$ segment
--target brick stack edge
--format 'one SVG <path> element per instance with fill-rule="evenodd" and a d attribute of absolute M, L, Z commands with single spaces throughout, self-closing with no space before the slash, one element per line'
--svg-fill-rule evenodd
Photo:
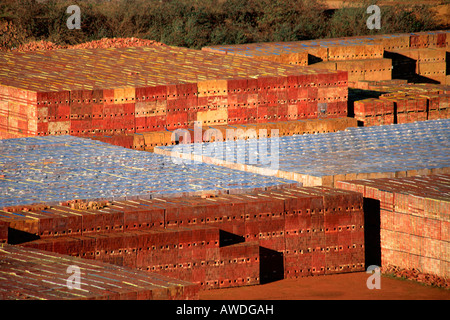
<path fill-rule="evenodd" d="M 182 199 L 164 198 L 151 200 L 117 201 L 100 210 L 88 210 L 72 209 L 68 206 L 51 206 L 45 209 L 28 207 L 27 211 L 9 208 L 10 212 L 2 211 L 1 220 L 13 229 L 27 232 L 41 238 L 21 244 L 22 246 L 111 263 L 126 267 L 135 268 L 199 284 L 204 289 L 259 284 L 274 278 L 279 279 L 315 275 L 360 271 L 364 271 L 364 220 L 361 193 L 324 187 L 298 187 L 237 195 L 226 195 L 208 198 L 190 197 Z"/>
<path fill-rule="evenodd" d="M 450 183 L 450 175 L 431 175 L 405 178 L 383 179 L 372 179 L 337 182 L 339 188 L 361 192 L 365 198 L 379 200 L 381 263 L 382 267 L 394 266 L 411 270 L 419 270 L 424 273 L 430 273 L 443 278 L 450 278 L 450 203 L 449 199 Z"/>
<path fill-rule="evenodd" d="M 5 221 L 0 221 L 0 243 L 7 243 L 8 239 L 8 223 L 4 222 Z"/>

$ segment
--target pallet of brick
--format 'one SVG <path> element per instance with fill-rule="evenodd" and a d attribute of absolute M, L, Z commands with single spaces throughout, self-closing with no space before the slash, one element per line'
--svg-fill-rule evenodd
<path fill-rule="evenodd" d="M 448 33 L 445 29 L 441 31 L 432 31 L 411 33 L 389 34 L 338 38 L 288 42 L 279 43 L 275 42 L 271 43 L 261 43 L 251 44 L 210 46 L 202 48 L 203 51 L 219 53 L 230 55 L 240 55 L 265 60 L 277 59 L 282 60 L 277 56 L 292 56 L 298 52 L 308 52 L 308 65 L 324 63 L 328 61 L 343 60 L 368 59 L 375 59 L 383 57 L 383 51 L 387 51 L 430 48 L 445 48 L 448 44 Z"/>
<path fill-rule="evenodd" d="M 357 217 L 360 212 L 361 198 L 356 194 L 336 194 L 330 189 L 299 188 L 286 190 L 272 191 L 268 193 L 264 193 L 235 196 L 234 200 L 247 201 L 249 207 L 245 211 L 245 230 L 242 234 L 242 229 L 234 229 L 238 235 L 242 235 L 245 241 L 256 241 L 269 251 L 264 253 L 270 256 L 276 256 L 276 252 L 284 252 L 285 277 L 327 274 L 331 272 L 355 271 L 362 266 L 361 252 L 363 248 L 360 243 L 363 238 L 361 231 L 361 217 Z M 329 260 L 327 266 L 324 260 L 331 249 L 325 245 L 325 238 L 328 231 L 336 233 L 336 238 L 329 237 L 328 244 L 337 250 L 341 249 L 352 250 L 353 255 L 347 255 L 347 259 L 339 259 L 339 255 Z M 216 214 L 210 221 L 216 221 L 215 226 L 222 229 L 227 218 Z M 353 232 L 353 241 L 350 245 L 343 240 L 351 241 L 351 232 L 345 237 L 344 230 Z M 243 210 L 238 208 L 238 213 L 231 218 L 234 222 Z M 329 212 L 335 215 L 329 217 L 328 222 L 324 221 L 324 216 Z M 342 203 L 332 201 L 333 197 L 347 201 Z M 302 263 L 304 267 L 299 267 L 299 257 L 303 257 Z M 234 208 L 226 208 L 224 212 L 233 212 Z M 338 231 L 341 236 L 339 245 L 337 235 Z M 324 205 L 330 208 L 324 211 Z M 345 216 L 340 214 L 345 212 Z"/>
<path fill-rule="evenodd" d="M 214 288 L 213 284 L 217 282 L 228 273 L 231 276 L 227 270 L 232 269 L 244 260 L 246 268 L 241 271 L 241 276 L 234 278 L 229 278 L 234 281 L 226 286 L 236 286 L 257 284 L 259 280 L 258 247 L 257 243 L 237 246 L 245 249 L 241 252 L 233 245 L 227 246 L 223 249 L 219 247 L 219 228 L 200 226 L 169 228 L 165 229 L 157 228 L 150 230 L 142 230 L 108 233 L 100 233 L 83 236 L 60 237 L 51 239 L 34 240 L 21 245 L 25 247 L 47 250 L 65 255 L 93 259 L 112 264 L 151 272 L 201 285 L 202 289 Z M 246 279 L 250 277 L 251 281 L 241 281 L 244 277 Z M 51 240 L 52 245 L 48 246 Z"/>
<path fill-rule="evenodd" d="M 289 199 L 289 205 L 286 209 L 286 239 L 285 262 L 285 278 L 313 275 L 339 273 L 346 272 L 353 272 L 364 269 L 364 218 L 362 214 L 362 198 L 357 192 L 350 194 L 335 189 L 319 188 L 303 188 L 286 193 L 276 192 L 277 196 L 283 195 Z"/>
<path fill-rule="evenodd" d="M 0 86 L 1 116 L 0 129 L 3 137 L 11 138 L 24 136 L 69 134 L 78 136 L 87 135 L 115 135 L 154 131 L 170 130 L 192 126 L 196 120 L 211 124 L 226 124 L 235 110 L 244 123 L 267 122 L 269 116 L 277 115 L 277 121 L 287 120 L 285 112 L 288 91 L 306 91 L 310 97 L 310 107 L 317 106 L 316 85 L 329 90 L 329 96 L 338 101 L 346 101 L 344 97 L 337 94 L 335 88 L 346 85 L 346 75 L 302 66 L 292 66 L 282 63 L 262 61 L 239 56 L 226 55 L 166 46 L 125 48 L 65 50 L 5 54 L 0 62 Z M 304 118 L 317 118 L 317 113 L 306 109 L 298 100 L 295 104 L 307 114 Z M 29 69 L 28 78 L 14 76 L 14 71 Z M 118 58 L 126 68 L 114 73 L 105 70 L 116 69 Z M 101 56 L 101 64 L 91 65 L 90 61 Z M 233 100 L 239 99 L 239 107 L 233 108 Z M 198 67 L 194 70 L 185 67 L 194 64 Z M 91 79 L 91 74 L 98 74 L 96 80 Z M 329 77 L 337 79 L 332 83 L 328 82 Z M 80 63 L 89 67 L 79 68 Z"/>
<path fill-rule="evenodd" d="M 445 48 L 448 44 L 448 31 L 425 31 L 423 32 L 419 32 L 411 33 L 410 38 L 410 48 Z"/>
<path fill-rule="evenodd" d="M 385 87 L 390 87 L 402 84 L 406 84 L 408 80 L 402 79 L 392 79 L 390 80 L 373 81 L 369 80 L 362 80 L 355 83 L 354 88 L 359 89 L 370 90 L 374 88 Z"/>
<path fill-rule="evenodd" d="M 393 75 L 395 77 L 410 77 L 412 80 L 412 77 L 418 75 L 433 80 L 437 81 L 442 84 L 445 84 L 446 66 L 446 53 L 445 49 L 435 48 L 409 48 L 409 49 L 386 52 L 384 56 L 392 59 L 394 68 Z"/>
<path fill-rule="evenodd" d="M 369 82 L 359 82 L 360 86 L 366 85 L 364 88 L 377 92 L 381 92 L 381 94 L 375 95 L 379 99 L 394 104 L 394 123 L 405 123 L 419 121 L 438 119 L 444 119 L 448 117 L 447 112 L 447 103 L 448 87 L 444 85 L 434 84 L 423 84 L 397 83 Z M 362 99 L 358 96 L 358 91 L 352 90 L 351 101 L 355 100 L 353 103 L 355 112 L 359 112 L 358 116 L 363 117 L 366 112 L 362 112 L 365 104 L 370 105 L 374 98 Z M 360 96 L 369 95 L 363 90 Z M 357 119 L 366 123 L 368 119 Z"/>
<path fill-rule="evenodd" d="M 352 86 L 356 82 L 363 80 L 390 80 L 392 77 L 391 73 L 392 67 L 392 63 L 390 59 L 382 58 L 377 59 L 364 59 L 342 60 L 336 60 L 324 62 L 319 63 L 314 65 L 320 68 L 332 70 L 342 70 L 348 72 L 348 77 L 349 85 Z"/>
<path fill-rule="evenodd" d="M 378 43 L 382 45 L 384 50 L 386 51 L 398 49 L 402 49 L 409 48 L 410 46 L 410 34 L 406 33 L 404 34 L 397 34 L 375 35 L 369 37 L 371 38 L 373 43 Z"/>
<path fill-rule="evenodd" d="M 405 49 L 410 47 L 410 40 L 411 34 L 392 34 L 390 35 L 380 35 L 325 39 L 278 43 L 266 43 L 218 46 L 211 46 L 202 48 L 203 51 L 224 53 L 228 55 L 243 55 L 259 59 L 274 59 L 275 56 L 292 54 L 296 52 L 308 52 L 309 56 L 308 63 L 311 64 L 322 61 L 346 60 L 363 59 L 372 59 L 383 58 L 383 50 Z"/>
<path fill-rule="evenodd" d="M 369 90 L 379 91 L 383 92 L 380 97 L 400 96 L 422 94 L 422 95 L 429 94 L 449 94 L 449 85 L 426 83 L 407 83 L 407 80 L 399 80 L 395 79 L 396 83 L 381 83 L 373 82 L 369 84 Z M 398 83 L 396 81 L 404 81 Z"/>
<path fill-rule="evenodd" d="M 299 53 L 304 54 L 306 51 L 309 55 L 308 60 L 309 64 L 313 63 L 317 60 L 321 61 L 342 60 L 350 58 L 357 59 L 370 59 L 382 57 L 383 51 L 382 45 L 365 41 L 363 37 L 356 39 L 346 38 L 324 39 L 278 43 L 276 42 L 236 45 L 229 45 L 211 46 L 202 48 L 203 51 L 224 53 L 228 55 L 240 55 L 265 60 L 287 60 L 281 57 L 293 57 Z M 306 61 L 304 58 L 296 61 Z M 280 55 L 281 58 L 275 58 Z"/>
<path fill-rule="evenodd" d="M 352 60 L 365 59 L 375 59 L 383 57 L 383 48 L 381 45 L 351 44 L 338 44 L 337 46 L 328 46 L 328 61 Z"/>
<path fill-rule="evenodd" d="M 381 262 L 383 266 L 393 265 L 408 269 L 416 269 L 426 273 L 431 273 L 444 278 L 449 278 L 450 257 L 448 253 L 450 246 L 448 235 L 448 226 L 450 222 L 450 208 L 449 204 L 450 180 L 450 175 L 431 175 L 414 177 L 383 179 L 372 179 L 338 182 L 338 188 L 354 190 L 358 188 L 365 198 L 376 200 L 380 202 L 380 211 L 371 213 L 379 215 L 380 223 L 379 228 L 381 243 Z"/>
<path fill-rule="evenodd" d="M 3 275 L 0 287 L 0 296 L 2 300 L 100 300 L 174 300 L 198 299 L 199 286 L 194 284 L 184 281 L 155 274 L 108 264 L 96 261 L 69 257 L 65 255 L 19 246 L 3 245 L 0 254 L 3 262 L 0 266 Z M 76 283 L 67 280 L 76 270 L 80 271 L 80 284 L 79 289 Z M 69 287 L 68 282 L 74 286 Z"/>
<path fill-rule="evenodd" d="M 343 131 L 331 133 L 273 138 L 267 139 L 267 144 L 260 146 L 267 149 L 267 154 L 252 158 L 251 156 L 257 141 L 245 140 L 242 144 L 231 141 L 224 142 L 218 150 L 218 145 L 204 143 L 202 146 L 186 145 L 182 148 L 166 147 L 155 148 L 156 153 L 162 154 L 186 160 L 195 159 L 238 170 L 269 175 L 301 182 L 305 186 L 333 186 L 335 181 L 359 178 L 382 177 L 390 177 L 406 175 L 416 175 L 419 169 L 429 174 L 437 171 L 444 172 L 449 169 L 448 154 L 448 130 L 449 122 L 446 118 L 441 120 L 419 121 L 394 126 L 390 125 L 352 128 Z M 407 107 L 405 99 L 402 107 Z M 271 153 L 272 145 L 276 152 Z"/>
<path fill-rule="evenodd" d="M 427 100 L 423 97 L 417 94 L 406 94 L 408 95 L 394 96 L 396 95 L 390 96 L 386 100 L 382 95 L 379 100 L 387 101 L 394 104 L 394 113 L 395 123 L 401 124 L 402 123 L 406 123 L 418 121 L 424 121 L 430 119 L 428 114 L 427 105 Z"/>
<path fill-rule="evenodd" d="M 195 227 L 185 227 L 162 229 L 157 227 L 150 230 L 142 230 L 108 233 L 99 233 L 82 236 L 61 237 L 49 239 L 35 240 L 21 245 L 25 247 L 46 250 L 66 255 L 96 260 L 125 267 L 142 270 L 192 282 L 198 284 L 202 283 L 202 288 L 211 288 L 211 286 L 204 286 L 207 282 L 211 283 L 217 281 L 222 273 L 230 264 L 223 265 L 219 245 L 219 229 L 211 227 L 197 226 Z M 253 264 L 256 269 L 252 269 L 252 276 L 258 273 L 258 264 Z M 255 259 L 254 253 L 251 257 L 253 263 Z M 230 258 L 233 256 L 228 254 L 225 258 Z M 241 285 L 233 282 L 232 286 Z M 243 254 L 240 259 L 248 257 Z M 256 284 L 253 280 L 251 284 Z"/>
<path fill-rule="evenodd" d="M 295 65 L 306 66 L 308 65 L 308 53 L 306 50 L 295 52 L 291 52 L 284 54 L 275 54 L 276 50 L 275 48 L 271 50 L 261 51 L 252 55 L 253 58 L 264 60 L 272 61 L 280 63 L 283 63 Z M 241 55 L 246 56 L 246 53 Z"/>

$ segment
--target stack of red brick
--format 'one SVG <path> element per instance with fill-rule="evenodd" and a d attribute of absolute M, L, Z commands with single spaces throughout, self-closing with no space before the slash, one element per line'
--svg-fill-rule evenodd
<path fill-rule="evenodd" d="M 201 132 L 201 141 L 206 142 L 217 141 L 221 137 L 223 141 L 229 139 L 241 139 L 269 137 L 278 129 L 278 136 L 289 136 L 297 134 L 323 133 L 340 131 L 348 128 L 357 126 L 357 120 L 348 116 L 343 118 L 324 118 L 304 120 L 296 120 L 250 124 L 243 124 L 188 127 L 186 129 L 189 135 L 178 133 L 174 130 L 145 132 L 141 133 L 108 136 L 102 135 L 97 135 L 89 136 L 90 139 L 97 140 L 122 147 L 139 150 L 152 151 L 158 146 L 167 146 L 174 145 L 178 143 L 194 143 L 195 131 Z M 234 133 L 232 138 L 230 132 Z"/>
<path fill-rule="evenodd" d="M 150 273 L 112 265 L 103 262 L 74 258 L 51 252 L 7 244 L 2 246 L 0 252 L 2 280 L 0 284 L 0 300 L 7 300 L 183 300 L 199 298 L 199 286 L 188 282 Z"/>
<path fill-rule="evenodd" d="M 424 273 L 430 273 L 445 278 L 450 277 L 450 203 L 449 199 L 450 189 L 450 175 L 432 175 L 412 177 L 385 179 L 372 179 L 349 181 L 342 181 L 337 183 L 339 188 L 361 192 L 367 198 L 379 201 L 380 211 L 380 227 L 381 263 L 384 268 L 392 265 L 402 268 L 419 270 Z"/>
<path fill-rule="evenodd" d="M 373 98 L 363 99 L 365 100 L 354 101 L 354 111 L 355 119 L 362 122 L 366 126 L 381 125 L 385 125 L 394 124 L 394 115 L 395 117 L 394 102 L 392 101 Z"/>
<path fill-rule="evenodd" d="M 8 239 L 8 224 L 6 222 L 0 221 L 0 243 L 7 243 Z"/>
<path fill-rule="evenodd" d="M 411 33 L 409 36 L 410 40 L 410 48 L 437 48 L 448 47 L 450 42 L 450 38 L 447 30 L 443 31 L 428 31 Z"/>
<path fill-rule="evenodd" d="M 411 47 L 407 49 L 390 51 L 385 52 L 385 56 L 392 59 L 393 71 L 393 77 L 398 77 L 402 79 L 408 79 L 412 81 L 422 82 L 432 80 L 436 83 L 446 84 L 446 48 L 417 48 Z"/>
<path fill-rule="evenodd" d="M 275 61 L 285 63 L 305 66 L 309 65 L 330 70 L 343 70 L 348 71 L 349 86 L 353 86 L 355 82 L 363 80 L 376 81 L 400 77 L 420 75 L 411 79 L 424 78 L 432 79 L 443 84 L 448 83 L 449 75 L 446 75 L 445 54 L 445 48 L 449 46 L 448 30 L 436 31 L 396 34 L 388 34 L 302 41 L 278 43 L 265 43 L 234 45 L 224 45 L 204 47 L 204 51 L 251 57 L 255 59 Z M 407 57 L 411 53 L 415 56 L 420 51 L 422 55 L 423 61 L 415 60 Z"/>
<path fill-rule="evenodd" d="M 321 70 L 308 67 L 298 67 L 240 57 L 225 56 L 201 51 L 164 46 L 125 48 L 61 50 L 19 53 L 5 53 L 0 60 L 0 137 L 5 138 L 39 135 L 55 135 L 68 134 L 77 136 L 94 134 L 111 135 L 170 130 L 192 126 L 196 120 L 206 125 L 257 123 L 326 117 L 345 117 L 347 113 L 347 72 Z M 118 58 L 124 68 L 117 68 Z M 319 104 L 326 104 L 326 108 L 319 108 Z M 91 60 L 98 60 L 97 64 L 92 65 Z M 18 73 L 26 72 L 26 78 Z M 196 65 L 195 70 L 188 65 Z M 78 67 L 86 64 L 86 68 Z"/>
<path fill-rule="evenodd" d="M 219 229 L 213 227 L 195 226 L 193 227 L 186 227 L 104 233 L 93 233 L 84 235 L 42 239 L 25 244 L 25 246 L 89 259 L 93 259 L 117 265 L 151 272 L 200 284 L 204 289 L 259 284 L 259 247 L 257 242 L 251 242 L 232 245 L 225 247 L 219 247 Z"/>
<path fill-rule="evenodd" d="M 27 232 L 40 237 L 40 239 L 24 243 L 24 246 L 77 256 L 150 271 L 200 284 L 204 289 L 255 284 L 273 279 L 357 271 L 364 271 L 364 221 L 362 205 L 362 197 L 359 193 L 323 187 L 302 188 L 298 187 L 240 195 L 226 195 L 210 198 L 159 199 L 112 202 L 109 206 L 96 210 L 73 209 L 66 205 L 24 210 L 19 207 L 5 209 L 0 220 L 8 224 L 10 228 Z"/>
<path fill-rule="evenodd" d="M 447 119 L 450 115 L 449 101 L 450 95 L 450 86 L 427 84 L 411 84 L 395 85 L 368 83 L 364 83 L 369 89 L 374 90 L 388 92 L 382 94 L 377 98 L 370 98 L 359 100 L 354 102 L 354 108 L 355 118 L 366 126 L 385 124 L 398 124 L 419 121 L 442 119 Z"/>

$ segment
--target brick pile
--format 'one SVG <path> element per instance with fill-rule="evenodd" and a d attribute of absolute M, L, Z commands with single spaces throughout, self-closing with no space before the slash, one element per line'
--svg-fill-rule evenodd
<path fill-rule="evenodd" d="M 16 210 L 1 211 L 0 221 L 7 224 L 13 232 L 9 237 L 11 242 L 20 243 L 24 241 L 23 233 L 40 238 L 20 244 L 24 246 L 88 259 L 92 259 L 169 276 L 198 284 L 204 289 L 257 284 L 276 279 L 364 270 L 364 222 L 361 193 L 321 187 L 302 188 L 298 187 L 269 191 L 212 197 L 160 198 L 150 200 L 114 201 L 100 210 L 74 209 L 67 205 L 27 208 L 26 212 L 20 205 Z"/>
<path fill-rule="evenodd" d="M 299 119 L 315 119 L 319 117 L 345 117 L 347 113 L 347 72 L 330 71 L 251 59 L 237 56 L 229 56 L 190 49 L 156 45 L 121 48 L 58 50 L 27 52 L 6 52 L 0 56 L 0 138 L 9 138 L 42 135 L 111 135 L 170 130 L 192 126 L 195 120 L 212 125 L 258 123 Z M 327 107 L 322 111 L 323 103 Z"/>
<path fill-rule="evenodd" d="M 138 150 L 153 151 L 155 147 L 175 145 L 179 143 L 194 143 L 195 131 L 201 132 L 201 141 L 208 142 L 230 139 L 242 139 L 267 137 L 271 137 L 277 129 L 279 136 L 288 136 L 302 134 L 333 132 L 344 130 L 348 128 L 357 126 L 357 119 L 346 117 L 344 118 L 326 118 L 303 120 L 294 120 L 283 122 L 271 122 L 265 123 L 212 126 L 200 124 L 197 126 L 186 128 L 186 131 L 180 132 L 173 130 L 137 133 L 133 134 L 106 136 L 98 135 L 89 136 L 90 139 L 96 140 L 123 147 Z"/>
<path fill-rule="evenodd" d="M 294 136 L 272 137 L 258 144 L 259 140 L 249 139 L 242 141 L 228 141 L 221 143 L 205 143 L 201 145 L 191 145 L 155 147 L 154 153 L 180 158 L 187 161 L 200 161 L 238 170 L 272 176 L 299 182 L 306 186 L 335 186 L 336 181 L 375 178 L 399 177 L 438 173 L 447 173 L 450 167 L 449 142 L 450 119 L 440 119 L 401 124 L 365 127 L 350 127 L 344 131 Z M 252 157 L 256 151 L 266 150 L 267 156 Z"/>
<path fill-rule="evenodd" d="M 446 84 L 446 48 L 413 48 L 411 47 L 407 49 L 390 51 L 386 51 L 384 56 L 392 60 L 393 72 L 393 78 L 406 79 L 412 82 L 431 82 L 435 83 Z"/>
<path fill-rule="evenodd" d="M 159 275 L 117 266 L 96 261 L 76 258 L 51 252 L 18 246 L 3 244 L 0 249 L 0 300 L 7 300 L 175 300 L 198 299 L 199 286 L 185 281 Z M 70 266 L 78 266 L 80 273 L 80 288 L 67 286 L 67 279 L 74 274 L 67 271 Z"/>
<path fill-rule="evenodd" d="M 388 124 L 397 124 L 438 119 L 448 119 L 450 115 L 449 101 L 450 95 L 450 86 L 435 84 L 402 84 L 382 82 L 360 82 L 360 86 L 379 93 L 376 98 L 367 98 L 358 100 L 358 98 L 351 98 L 353 106 L 355 118 L 366 126 Z"/>
<path fill-rule="evenodd" d="M 330 70 L 343 70 L 348 71 L 348 78 L 349 86 L 353 86 L 355 82 L 365 80 L 372 81 L 389 80 L 398 75 L 404 76 L 408 75 L 416 69 L 415 61 L 399 61 L 397 52 L 422 52 L 425 60 L 419 63 L 418 74 L 439 81 L 444 84 L 447 80 L 445 62 L 445 48 L 449 46 L 448 30 L 426 32 L 347 37 L 343 38 L 321 39 L 304 41 L 263 43 L 204 47 L 204 51 L 251 57 L 257 59 L 272 61 L 304 66 L 309 65 Z M 438 58 L 439 61 L 430 61 Z"/>
<path fill-rule="evenodd" d="M 450 289 L 450 279 L 448 278 L 439 277 L 433 274 L 425 273 L 421 272 L 415 268 L 409 269 L 389 265 L 389 266 L 381 268 L 382 273 L 387 275 L 409 280 L 415 281 L 421 283 L 431 286 L 442 288 Z"/>
<path fill-rule="evenodd" d="M 0 51 L 21 52 L 38 51 L 47 50 L 70 49 L 86 49 L 109 48 L 122 48 L 126 47 L 147 46 L 160 46 L 165 44 L 152 40 L 143 39 L 135 38 L 105 38 L 75 45 L 58 45 L 49 41 L 42 40 L 38 41 L 32 41 L 20 45 L 16 48 L 8 49 L 0 47 Z"/>
<path fill-rule="evenodd" d="M 237 45 L 204 47 L 202 50 L 209 52 L 220 52 L 229 55 L 235 55 L 251 57 L 256 59 L 272 61 L 289 64 L 302 66 L 313 65 L 318 68 L 330 70 L 342 70 L 348 72 L 348 81 L 352 82 L 360 80 L 378 80 L 391 79 L 391 72 L 392 64 L 391 60 L 383 57 L 383 46 L 380 44 L 374 44 L 362 39 L 346 38 L 335 38 L 293 42 L 273 43 L 264 43 Z"/>
<path fill-rule="evenodd" d="M 379 215 L 380 246 L 381 250 L 381 265 L 385 267 L 394 266 L 410 270 L 416 269 L 423 273 L 429 273 L 444 278 L 449 278 L 450 274 L 450 200 L 450 174 L 400 178 L 380 179 L 371 179 L 336 182 L 339 188 L 361 192 L 365 198 L 372 199 L 379 201 L 379 213 L 372 212 Z"/>
<path fill-rule="evenodd" d="M 70 136 L 47 136 L 0 140 L 0 208 L 18 205 L 29 205 L 38 203 L 51 204 L 58 204 L 65 201 L 76 200 L 93 201 L 102 200 L 121 200 L 139 198 L 149 199 L 163 195 L 177 197 L 206 194 L 237 193 L 247 190 L 262 190 L 298 184 L 297 182 L 242 172 L 201 163 L 186 165 L 179 165 L 170 158 L 151 153 L 127 149 L 88 139 Z"/>

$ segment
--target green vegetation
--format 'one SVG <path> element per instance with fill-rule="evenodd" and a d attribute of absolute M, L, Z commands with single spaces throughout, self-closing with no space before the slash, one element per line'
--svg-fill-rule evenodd
<path fill-rule="evenodd" d="M 209 45 L 275 41 L 288 41 L 373 34 L 407 32 L 441 29 L 447 27 L 438 24 L 431 7 L 423 5 L 398 5 L 394 7 L 381 7 L 381 30 L 369 30 L 366 26 L 366 21 L 369 16 L 365 11 L 369 3 L 358 8 L 345 7 L 338 10 L 327 10 L 325 3 L 317 0 L 126 0 L 4 0 L 0 2 L 0 46 L 10 48 L 22 43 L 34 40 L 45 40 L 60 44 L 74 44 L 109 37 L 135 37 L 155 40 L 171 45 L 199 48 Z M 70 15 L 66 13 L 67 6 L 77 4 L 81 10 L 81 30 L 69 30 L 66 25 L 66 20 Z M 370 0 L 370 5 L 377 2 Z"/>

